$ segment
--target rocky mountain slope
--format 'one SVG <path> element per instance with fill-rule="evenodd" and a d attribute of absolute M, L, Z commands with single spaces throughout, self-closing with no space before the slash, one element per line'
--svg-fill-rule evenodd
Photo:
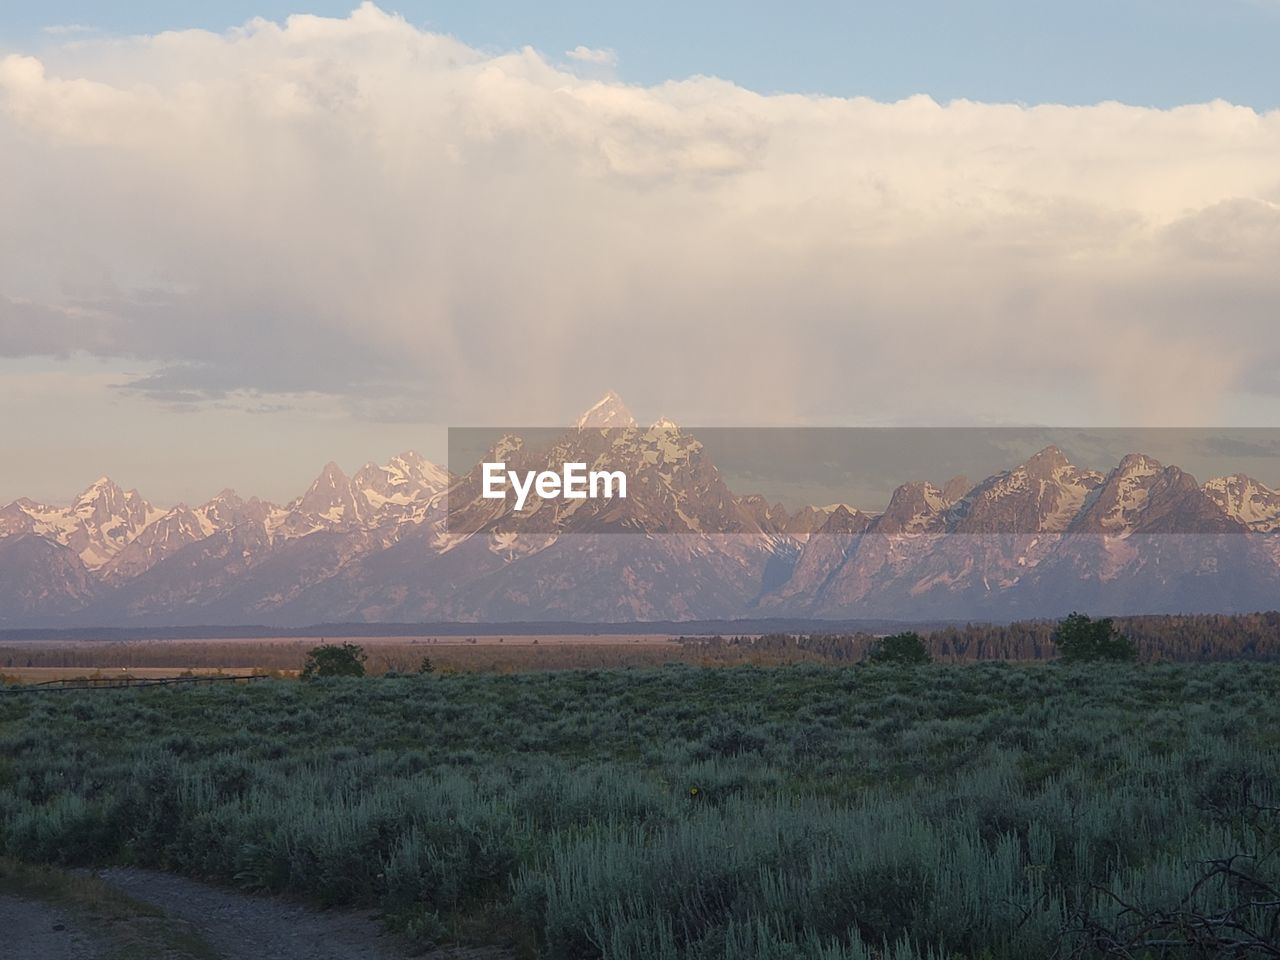
<path fill-rule="evenodd" d="M 490 454 L 521 471 L 571 461 L 628 474 L 628 498 L 543 502 L 516 516 L 508 502 L 481 498 L 479 467 L 458 478 L 411 452 L 347 475 L 331 462 L 298 498 L 282 506 L 224 491 L 205 504 L 161 510 L 103 476 L 65 508 L 22 499 L 0 508 L 0 625 L 302 624 L 327 621 L 532 620 L 618 621 L 782 615 L 895 618 L 1002 618 L 1057 615 L 1075 608 L 1109 612 L 1230 611 L 1273 608 L 1280 584 L 1280 494 L 1243 474 L 1199 482 L 1178 468 L 1132 453 L 1105 474 L 1078 469 L 1054 446 L 977 485 L 958 477 L 939 488 L 921 481 L 902 484 L 881 512 L 870 513 L 843 504 L 794 510 L 731 489 L 696 438 L 667 420 L 640 428 L 617 395 L 609 394 L 545 449 L 535 450 L 519 437 L 505 437 Z"/>

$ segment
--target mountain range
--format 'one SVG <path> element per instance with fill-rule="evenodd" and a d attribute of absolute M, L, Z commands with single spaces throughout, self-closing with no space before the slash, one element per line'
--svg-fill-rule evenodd
<path fill-rule="evenodd" d="M 843 504 L 794 510 L 731 490 L 696 438 L 667 420 L 642 429 L 612 392 L 585 413 L 549 450 L 532 450 L 518 437 L 504 437 L 491 455 L 526 470 L 575 460 L 627 471 L 630 488 L 626 500 L 547 502 L 531 517 L 516 517 L 507 503 L 475 497 L 477 472 L 457 477 L 411 452 L 347 475 L 331 462 L 302 495 L 283 506 L 224 490 L 205 504 L 161 509 L 102 476 L 67 507 L 21 499 L 0 507 L 0 626 L 259 624 L 286 626 L 320 622 L 561 621 L 610 622 L 788 616 L 823 618 L 994 619 L 1060 615 L 1074 609 L 1109 613 L 1232 612 L 1273 608 L 1280 590 L 1280 493 L 1243 474 L 1201 482 L 1179 469 L 1134 452 L 1105 472 L 1077 469 L 1056 446 L 975 485 L 958 477 L 940 487 L 919 480 L 898 486 L 885 509 L 870 513 Z"/>

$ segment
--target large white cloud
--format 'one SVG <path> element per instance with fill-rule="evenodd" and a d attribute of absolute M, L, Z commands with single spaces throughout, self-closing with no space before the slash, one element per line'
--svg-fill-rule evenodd
<path fill-rule="evenodd" d="M 689 419 L 759 422 L 966 418 L 1192 423 L 1213 420 L 1241 391 L 1279 392 L 1280 340 L 1273 331 L 1280 290 L 1280 116 L 1218 102 L 1160 111 L 1111 103 L 1077 107 L 765 96 L 707 76 L 647 87 L 582 77 L 529 49 L 491 56 L 365 5 L 344 20 L 295 16 L 282 25 L 257 20 L 225 35 L 194 31 L 124 39 L 91 38 L 0 61 L 0 356 L 61 355 L 79 350 L 153 365 L 132 387 L 166 401 L 308 391 L 336 394 L 362 415 L 464 420 L 555 419 L 609 386 L 637 404 Z"/>

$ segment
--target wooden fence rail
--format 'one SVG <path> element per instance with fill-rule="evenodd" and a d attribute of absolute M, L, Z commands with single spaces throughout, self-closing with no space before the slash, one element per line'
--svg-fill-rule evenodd
<path fill-rule="evenodd" d="M 72 690 L 96 690 L 162 686 L 190 686 L 220 682 L 241 682 L 248 683 L 269 679 L 265 674 L 247 675 L 207 675 L 152 678 L 114 677 L 88 678 L 70 678 L 46 681 L 32 684 L 14 684 L 0 685 L 0 692 L 9 694 L 24 693 L 58 692 Z"/>

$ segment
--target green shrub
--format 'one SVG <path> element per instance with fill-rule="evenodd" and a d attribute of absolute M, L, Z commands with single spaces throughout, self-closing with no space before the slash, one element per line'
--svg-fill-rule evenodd
<path fill-rule="evenodd" d="M 868 658 L 873 663 L 908 665 L 925 664 L 931 662 L 932 658 L 922 637 L 914 631 L 907 631 L 883 637 L 872 649 Z"/>
<path fill-rule="evenodd" d="M 1130 639 L 1117 631 L 1111 618 L 1093 619 L 1084 614 L 1072 613 L 1058 624 L 1053 636 L 1054 641 L 1064 662 L 1112 661 L 1134 661 L 1136 657 L 1136 648 Z"/>
<path fill-rule="evenodd" d="M 327 644 L 316 646 L 309 651 L 300 674 L 303 681 L 319 677 L 333 677 L 337 676 L 354 677 L 364 676 L 367 656 L 363 648 L 358 645 L 345 642 L 341 644 Z"/>
<path fill-rule="evenodd" d="M 594 960 L 871 960 L 1017 960 L 1046 956 L 1100 957 L 1099 930 L 1120 943 L 1153 922 L 1169 958 L 1251 954 L 1186 944 L 1195 931 L 1179 910 L 1268 930 L 1275 913 L 1265 892 L 1280 882 L 1280 742 L 1280 667 L 1261 663 L 1149 666 L 1086 663 L 1070 666 L 985 664 L 915 670 L 813 667 L 588 671 L 501 676 L 464 674 L 167 689 L 120 690 L 13 699 L 0 730 L 0 853 L 32 860 L 82 864 L 140 862 L 257 890 L 377 909 L 423 945 L 490 937 L 522 943 L 525 954 Z M 1240 875 L 1205 877 L 1206 863 L 1229 856 Z"/>

